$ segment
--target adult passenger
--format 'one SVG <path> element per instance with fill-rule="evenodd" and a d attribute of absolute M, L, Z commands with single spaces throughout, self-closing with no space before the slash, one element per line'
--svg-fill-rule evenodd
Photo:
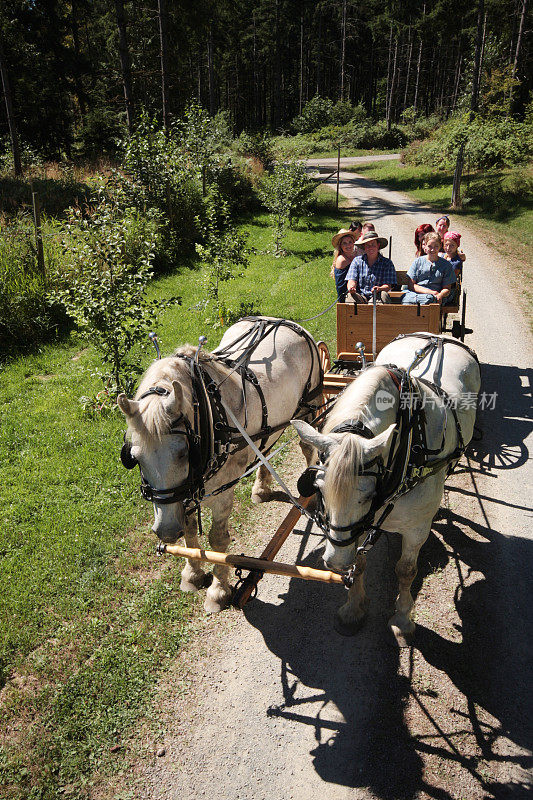
<path fill-rule="evenodd" d="M 353 259 L 347 274 L 347 288 L 355 303 L 371 303 L 374 288 L 377 292 L 378 302 L 391 303 L 391 299 L 388 293 L 397 281 L 395 269 L 392 261 L 381 254 L 380 250 L 388 245 L 387 239 L 378 236 L 376 231 L 367 231 L 354 243 L 364 249 L 364 254 Z"/>
<path fill-rule="evenodd" d="M 332 244 L 334 248 L 334 255 L 330 275 L 334 277 L 337 291 L 337 302 L 344 302 L 347 291 L 347 273 L 351 263 L 355 255 L 355 242 L 357 238 L 356 234 L 352 231 L 347 229 L 341 229 L 332 239 Z"/>
<path fill-rule="evenodd" d="M 425 256 L 417 257 L 407 272 L 408 282 L 408 291 L 402 296 L 402 304 L 419 304 L 424 305 L 432 303 L 442 303 L 450 294 L 451 288 L 456 281 L 456 275 L 450 262 L 439 256 L 439 251 L 442 245 L 439 235 L 434 232 L 429 232 L 424 237 L 422 245 Z"/>

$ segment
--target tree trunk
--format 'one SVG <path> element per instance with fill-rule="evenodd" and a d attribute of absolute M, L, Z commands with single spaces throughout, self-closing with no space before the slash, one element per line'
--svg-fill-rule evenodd
<path fill-rule="evenodd" d="M 410 75 L 412 54 L 413 44 L 413 39 L 411 26 L 409 26 L 408 39 L 408 47 L 407 66 L 405 87 L 403 103 L 403 111 L 407 108 L 409 85 Z"/>
<path fill-rule="evenodd" d="M 18 176 L 22 175 L 22 169 L 18 139 L 17 129 L 13 109 L 12 97 L 10 83 L 4 56 L 3 43 L 0 38 L 0 69 L 2 80 L 6 109 L 8 123 L 10 135 L 14 166 L 15 175 Z"/>
<path fill-rule="evenodd" d="M 416 115 L 418 98 L 420 79 L 421 65 L 423 45 L 421 37 L 419 47 L 419 51 L 418 55 L 416 76 L 414 97 L 413 104 L 413 110 Z"/>
<path fill-rule="evenodd" d="M 459 40 L 459 47 L 456 72 L 454 84 L 454 89 L 452 103 L 451 111 L 454 111 L 456 107 L 460 83 L 462 62 L 463 58 L 461 51 L 461 43 Z"/>
<path fill-rule="evenodd" d="M 387 78 L 386 91 L 386 99 L 385 112 L 387 123 L 387 128 L 389 128 L 389 109 L 390 87 L 391 77 L 392 49 L 393 27 L 391 22 L 390 26 L 390 30 L 388 50 Z"/>
<path fill-rule="evenodd" d="M 523 38 L 525 22 L 527 14 L 528 0 L 522 0 L 522 9 L 520 19 L 519 29 L 513 64 L 512 78 L 517 78 L 519 70 L 520 60 L 522 49 Z M 520 95 L 525 93 L 521 93 L 514 88 L 512 88 L 512 94 L 514 95 L 513 110 L 517 114 L 521 109 L 518 107 L 524 103 L 520 103 Z"/>
<path fill-rule="evenodd" d="M 168 81 L 168 26 L 166 6 L 166 0 L 158 0 L 158 10 L 160 37 L 161 80 L 162 98 L 162 107 L 163 125 L 165 132 L 169 133 L 170 123 L 169 94 Z"/>
<path fill-rule="evenodd" d="M 214 74 L 213 51 L 213 42 L 212 25 L 210 22 L 207 47 L 208 69 L 209 100 L 209 109 L 211 117 L 215 115 L 215 97 Z"/>
<path fill-rule="evenodd" d="M 481 58 L 483 47 L 484 0 L 478 0 L 478 15 L 476 41 L 475 59 L 471 99 L 471 110 L 472 114 L 477 113 L 479 102 L 479 95 L 481 68 Z"/>
<path fill-rule="evenodd" d="M 397 64 L 398 44 L 398 38 L 397 36 L 395 43 L 394 55 L 390 88 L 390 95 L 388 105 L 387 120 L 386 118 L 387 126 L 387 130 L 390 130 L 391 126 L 392 118 L 392 112 L 394 95 L 396 83 L 396 68 Z"/>
<path fill-rule="evenodd" d="M 77 2 L 72 0 L 71 7 L 71 26 L 74 49 L 74 63 L 73 67 L 74 77 L 74 82 L 80 115 L 82 122 L 86 114 L 86 101 L 81 78 L 80 63 L 80 51 Z"/>
<path fill-rule="evenodd" d="M 347 0 L 343 0 L 342 11 L 341 34 L 341 46 L 340 69 L 339 94 L 339 99 L 344 100 L 344 90 L 345 68 L 345 58 L 346 36 L 346 22 Z"/>
<path fill-rule="evenodd" d="M 304 36 L 304 25 L 303 10 L 301 14 L 300 25 L 300 69 L 299 100 L 299 113 L 301 116 L 303 104 L 303 94 L 304 72 L 304 62 L 303 64 L 304 54 L 303 44 Z"/>
<path fill-rule="evenodd" d="M 128 130 L 131 134 L 133 129 L 134 119 L 134 110 L 132 89 L 131 68 L 131 62 L 127 40 L 125 13 L 123 0 L 115 0 L 115 6 L 116 16 L 119 38 L 119 43 L 118 47 L 121 66 L 123 87 L 125 102 L 126 115 Z"/>

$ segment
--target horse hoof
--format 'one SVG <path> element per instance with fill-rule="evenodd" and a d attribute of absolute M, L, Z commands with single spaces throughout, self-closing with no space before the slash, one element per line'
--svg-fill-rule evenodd
<path fill-rule="evenodd" d="M 358 619 L 351 622 L 346 622 L 340 619 L 339 615 L 335 615 L 333 625 L 336 632 L 343 636 L 347 637 L 356 635 L 366 622 L 366 615 Z"/>
<path fill-rule="evenodd" d="M 193 579 L 184 577 L 182 576 L 180 584 L 180 591 L 186 592 L 195 593 L 202 589 L 208 588 L 211 584 L 213 579 L 212 573 L 205 573 Z"/>
<path fill-rule="evenodd" d="M 225 596 L 221 598 L 214 599 L 207 594 L 204 603 L 204 611 L 209 614 L 217 613 L 225 609 L 229 606 L 230 602 L 230 597 Z"/>
<path fill-rule="evenodd" d="M 401 649 L 410 647 L 413 643 L 415 635 L 415 627 L 413 623 L 413 629 L 411 630 L 403 631 L 395 625 L 389 625 L 389 628 L 392 634 L 391 643 Z"/>
<path fill-rule="evenodd" d="M 258 504 L 266 502 L 270 499 L 271 495 L 271 490 L 259 490 L 256 492 L 252 492 L 251 499 L 254 504 Z"/>

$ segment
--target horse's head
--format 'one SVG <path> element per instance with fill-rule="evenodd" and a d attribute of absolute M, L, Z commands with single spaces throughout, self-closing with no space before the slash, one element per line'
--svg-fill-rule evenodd
<path fill-rule="evenodd" d="M 149 488 L 154 508 L 154 523 L 152 529 L 163 542 L 174 543 L 183 533 L 185 518 L 183 503 L 176 499 L 176 488 L 186 483 L 189 475 L 189 447 L 183 423 L 189 405 L 180 381 L 160 378 L 152 384 L 157 387 L 155 391 L 143 392 L 144 380 L 137 394 L 140 399 L 130 400 L 122 393 L 117 400 L 118 406 L 128 421 L 128 431 L 122 459 L 126 466 L 132 467 L 139 463 L 145 483 Z"/>
<path fill-rule="evenodd" d="M 391 425 L 382 433 L 370 439 L 351 433 L 339 433 L 321 434 L 304 421 L 291 420 L 302 441 L 314 447 L 320 453 L 323 467 L 316 472 L 314 487 L 321 495 L 329 530 L 324 557 L 325 565 L 332 569 L 342 570 L 354 563 L 357 540 L 371 522 L 359 531 L 357 523 L 362 522 L 369 511 L 376 493 L 379 463 L 383 461 L 390 447 L 395 425 Z"/>

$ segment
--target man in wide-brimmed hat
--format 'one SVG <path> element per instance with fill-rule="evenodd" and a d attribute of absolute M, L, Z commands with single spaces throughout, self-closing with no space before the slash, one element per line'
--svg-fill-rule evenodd
<path fill-rule="evenodd" d="M 363 255 L 353 259 L 347 274 L 347 287 L 348 293 L 356 303 L 367 303 L 371 301 L 374 289 L 377 290 L 377 302 L 390 303 L 391 299 L 388 293 L 393 285 L 397 282 L 396 274 L 393 262 L 382 255 L 380 251 L 388 244 L 387 240 L 379 235 L 374 231 L 365 231 L 355 244 L 363 250 Z"/>

